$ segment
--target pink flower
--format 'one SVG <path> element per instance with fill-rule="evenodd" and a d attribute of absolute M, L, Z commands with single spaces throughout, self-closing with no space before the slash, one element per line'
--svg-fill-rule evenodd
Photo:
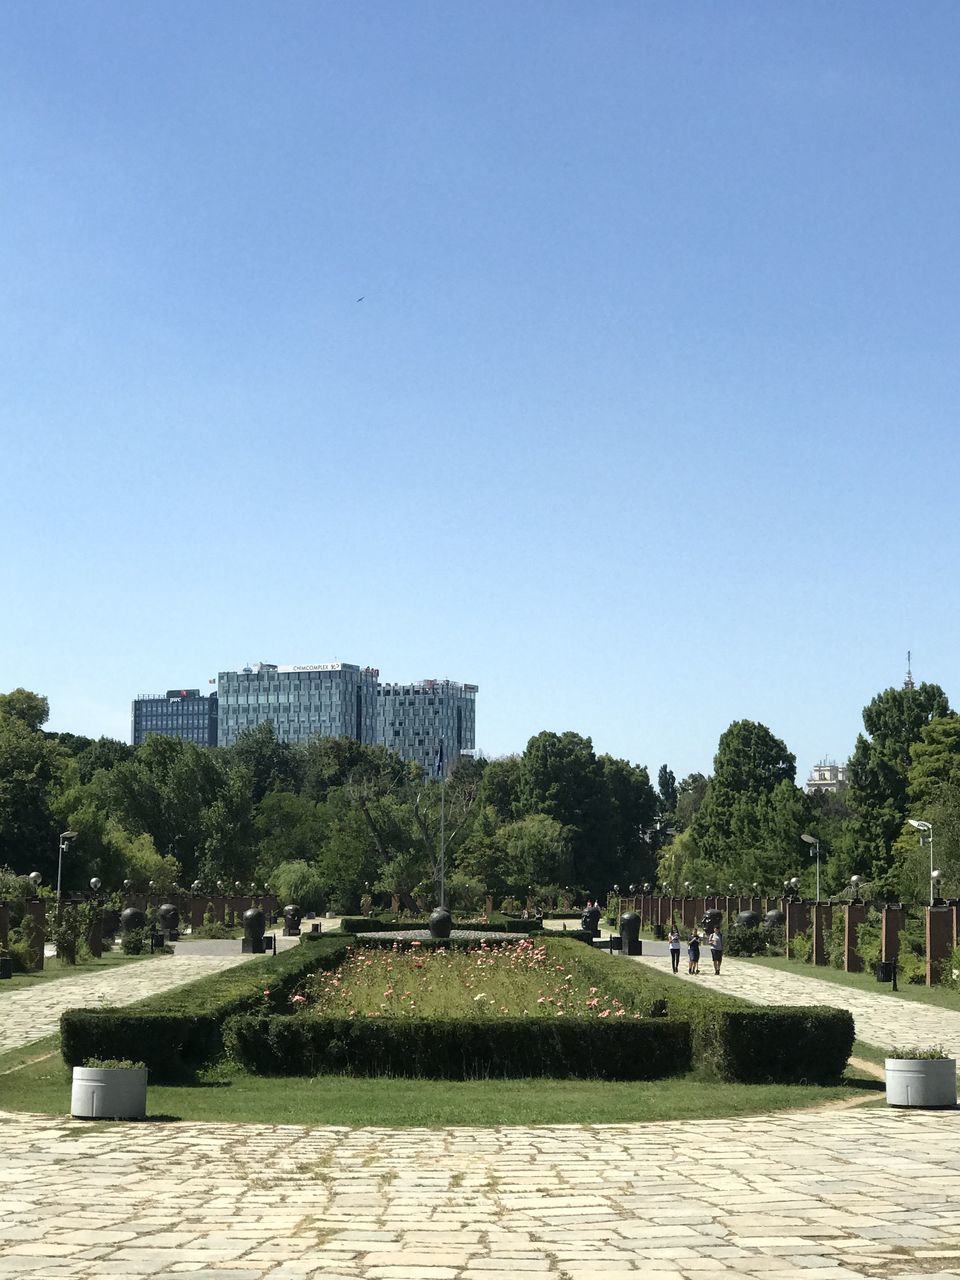
<path fill-rule="evenodd" d="M 597 1015 L 601 1018 L 605 1018 L 609 1016 L 610 1010 L 606 1009 L 602 1011 Z"/>
<path fill-rule="evenodd" d="M 298 1004 L 302 1004 L 307 1002 L 307 997 L 302 994 L 296 994 L 291 997 L 291 1003 Z"/>

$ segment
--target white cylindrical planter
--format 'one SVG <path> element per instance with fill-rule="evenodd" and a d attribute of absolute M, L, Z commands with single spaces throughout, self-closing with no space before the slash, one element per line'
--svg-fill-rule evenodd
<path fill-rule="evenodd" d="M 75 1118 L 106 1119 L 145 1119 L 148 1072 L 146 1068 L 110 1068 L 74 1067 L 72 1078 L 71 1115 Z"/>
<path fill-rule="evenodd" d="M 905 1107 L 944 1108 L 957 1107 L 957 1088 L 956 1059 L 902 1059 L 886 1058 L 885 1063 L 886 1097 L 887 1105 Z"/>

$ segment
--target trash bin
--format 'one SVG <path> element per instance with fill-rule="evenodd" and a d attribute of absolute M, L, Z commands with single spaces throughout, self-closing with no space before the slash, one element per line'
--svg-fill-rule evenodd
<path fill-rule="evenodd" d="M 876 964 L 874 969 L 876 980 L 881 983 L 892 982 L 894 977 L 894 961 L 881 961 Z"/>

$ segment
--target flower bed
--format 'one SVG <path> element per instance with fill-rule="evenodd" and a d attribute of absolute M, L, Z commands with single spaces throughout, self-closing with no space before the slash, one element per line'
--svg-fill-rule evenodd
<path fill-rule="evenodd" d="M 525 939 L 498 943 L 483 942 L 466 951 L 445 948 L 426 949 L 413 942 L 408 950 L 356 949 L 337 969 L 310 974 L 292 996 L 292 1004 L 306 1015 L 355 1018 L 442 1018 L 565 1017 L 577 1019 L 642 1018 L 642 987 L 635 988 L 633 1001 L 626 1002 L 583 976 L 573 958 L 559 958 L 544 944 Z"/>

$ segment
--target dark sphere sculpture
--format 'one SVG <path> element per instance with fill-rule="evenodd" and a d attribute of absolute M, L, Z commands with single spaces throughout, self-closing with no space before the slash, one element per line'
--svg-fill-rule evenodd
<path fill-rule="evenodd" d="M 759 926 L 761 919 L 759 913 L 751 910 L 745 910 L 738 913 L 736 918 L 736 922 L 739 927 L 755 927 Z"/>
<path fill-rule="evenodd" d="M 449 938 L 451 933 L 453 923 L 451 914 L 447 909 L 439 907 L 430 914 L 428 925 L 431 936 L 437 938 Z"/>
<path fill-rule="evenodd" d="M 120 913 L 120 923 L 122 931 L 125 933 L 144 928 L 145 926 L 145 916 L 143 911 L 133 907 L 129 907 Z"/>
<path fill-rule="evenodd" d="M 765 928 L 772 928 L 785 923 L 785 915 L 780 909 L 771 909 L 765 914 L 763 922 Z"/>
<path fill-rule="evenodd" d="M 266 922 L 264 912 L 258 908 L 252 908 L 245 911 L 242 918 L 245 937 L 251 941 L 260 941 L 264 935 Z"/>
<path fill-rule="evenodd" d="M 716 928 L 721 926 L 723 922 L 723 914 L 718 910 L 712 909 L 705 912 L 701 923 L 703 928 L 712 932 Z"/>
<path fill-rule="evenodd" d="M 180 914 L 176 905 L 169 903 L 165 903 L 158 908 L 157 917 L 160 928 L 164 931 L 177 931 L 180 921 Z"/>
<path fill-rule="evenodd" d="M 284 936 L 299 936 L 302 917 L 302 912 L 300 907 L 295 904 L 289 904 L 283 908 L 284 928 Z"/>

